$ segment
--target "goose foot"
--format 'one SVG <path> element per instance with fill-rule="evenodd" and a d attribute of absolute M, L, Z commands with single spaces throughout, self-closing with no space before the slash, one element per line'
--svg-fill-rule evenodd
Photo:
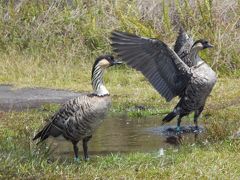
<path fill-rule="evenodd" d="M 80 163 L 80 158 L 78 157 L 74 157 L 74 162 L 79 163 Z"/>
<path fill-rule="evenodd" d="M 88 161 L 91 159 L 88 157 L 83 160 Z"/>
<path fill-rule="evenodd" d="M 176 133 L 177 135 L 182 133 L 181 127 L 179 126 L 177 126 L 176 129 Z"/>
<path fill-rule="evenodd" d="M 193 132 L 194 133 L 198 134 L 202 132 L 202 130 L 197 126 L 195 126 Z"/>

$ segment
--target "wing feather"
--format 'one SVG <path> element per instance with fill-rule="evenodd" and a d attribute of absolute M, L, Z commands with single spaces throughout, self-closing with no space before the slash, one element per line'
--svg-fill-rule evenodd
<path fill-rule="evenodd" d="M 179 51 L 181 50 L 184 45 L 184 44 L 188 43 L 192 45 L 193 45 L 193 43 L 192 38 L 189 37 L 183 28 L 184 27 L 180 27 L 177 39 L 176 40 L 174 47 L 174 51 L 179 55 Z"/>
<path fill-rule="evenodd" d="M 111 38 L 113 50 L 115 52 L 131 67 L 137 69 L 135 70 L 141 71 L 143 75 L 147 78 L 154 88 L 168 101 L 169 101 L 176 96 L 180 95 L 187 85 L 188 81 L 191 76 L 191 72 L 189 67 L 178 57 L 176 53 L 172 50 L 164 43 L 158 40 L 141 37 L 131 34 L 117 31 L 113 31 Z"/>
<path fill-rule="evenodd" d="M 174 50 L 182 60 L 185 63 L 190 67 L 192 67 L 194 64 L 193 60 L 190 59 L 190 53 L 192 46 L 194 43 L 192 36 L 191 38 L 181 26 L 179 32 L 179 33 L 176 41 L 174 46 Z M 199 55 L 198 57 L 200 58 Z"/>

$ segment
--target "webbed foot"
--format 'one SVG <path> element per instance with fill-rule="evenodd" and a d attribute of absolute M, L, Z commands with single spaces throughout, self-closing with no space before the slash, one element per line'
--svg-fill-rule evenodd
<path fill-rule="evenodd" d="M 201 133 L 202 132 L 201 128 L 200 130 L 198 126 L 195 126 L 193 132 L 197 134 Z"/>
<path fill-rule="evenodd" d="M 181 128 L 182 127 L 178 126 L 176 128 L 176 133 L 177 135 L 182 133 Z"/>
<path fill-rule="evenodd" d="M 91 159 L 88 157 L 83 159 L 86 161 L 89 161 Z"/>
<path fill-rule="evenodd" d="M 74 157 L 74 162 L 79 163 L 80 163 L 80 158 L 78 157 Z"/>

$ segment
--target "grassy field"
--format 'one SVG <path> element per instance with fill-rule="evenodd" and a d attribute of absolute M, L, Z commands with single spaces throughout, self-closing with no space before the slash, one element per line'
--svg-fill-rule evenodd
<path fill-rule="evenodd" d="M 151 178 L 174 179 L 178 178 L 183 179 L 189 178 L 193 180 L 196 176 L 201 179 L 215 178 L 230 179 L 236 179 L 240 177 L 239 160 L 239 155 L 240 141 L 232 139 L 232 135 L 237 131 L 240 126 L 240 114 L 239 110 L 240 106 L 240 91 L 238 79 L 220 79 L 209 100 L 206 108 L 200 121 L 206 129 L 206 136 L 201 138 L 194 144 L 184 141 L 183 145 L 177 148 L 171 148 L 166 150 L 164 156 L 158 157 L 158 150 L 148 153 L 122 153 L 95 156 L 88 162 L 81 161 L 79 164 L 74 163 L 72 158 L 65 158 L 53 159 L 54 152 L 47 148 L 45 144 L 37 147 L 31 140 L 35 131 L 44 123 L 44 119 L 56 110 L 57 106 L 47 106 L 42 110 L 30 110 L 23 112 L 9 112 L 0 114 L 0 178 L 4 179 L 9 178 L 23 178 L 36 179 L 41 178 L 45 179 L 50 178 L 54 179 L 58 178 L 63 179 L 68 178 L 93 179 L 97 178 L 102 179 L 147 179 Z M 121 89 L 111 86 L 111 91 L 114 95 L 113 97 L 114 105 L 110 113 L 112 116 L 116 115 L 115 111 L 123 111 L 135 104 L 140 104 L 152 107 L 157 107 L 160 112 L 163 108 L 168 110 L 174 105 L 174 101 L 170 104 L 163 103 L 162 99 L 146 82 L 142 82 L 142 86 L 139 86 L 136 93 L 136 86 L 127 86 Z M 132 72 L 131 76 L 139 80 L 142 78 Z M 126 97 L 124 93 L 135 94 L 133 98 Z M 151 112 L 141 112 L 141 114 L 149 116 Z M 113 80 L 113 84 L 118 81 Z M 113 73 L 114 71 L 109 72 L 109 74 Z"/>
<path fill-rule="evenodd" d="M 236 179 L 240 177 L 239 157 L 240 141 L 230 138 L 240 127 L 240 69 L 240 14 L 240 0 L 219 1 L 209 0 L 174 1 L 139 0 L 131 1 L 124 0 L 118 1 L 103 0 L 99 1 L 57 1 L 47 2 L 23 0 L 16 3 L 12 1 L 0 2 L 0 84 L 13 84 L 19 87 L 45 87 L 67 89 L 78 91 L 91 91 L 90 78 L 91 67 L 96 56 L 111 51 L 108 38 L 111 31 L 117 29 L 128 31 L 141 35 L 160 38 L 170 45 L 174 43 L 180 22 L 194 38 L 205 38 L 215 45 L 214 49 L 204 51 L 201 55 L 213 68 L 218 73 L 219 79 L 208 101 L 204 112 L 201 121 L 206 129 L 206 137 L 193 144 L 187 143 L 177 148 L 167 149 L 164 156 L 158 157 L 157 152 L 147 153 L 110 154 L 105 156 L 95 156 L 88 162 L 74 163 L 72 159 L 59 159 L 51 160 L 52 152 L 44 144 L 38 148 L 31 140 L 35 131 L 43 124 L 44 119 L 56 110 L 58 106 L 46 106 L 43 112 L 41 109 L 22 112 L 0 112 L 0 179 L 20 178 L 27 179 L 71 179 L 178 179 L 210 179 Z M 177 98 L 170 103 L 165 102 L 140 73 L 126 67 L 113 67 L 106 72 L 105 83 L 113 99 L 113 106 L 109 115 L 115 116 L 116 112 L 126 113 L 130 116 L 139 118 L 169 111 L 176 104 Z M 142 105 L 149 108 L 144 111 L 129 111 L 136 105 Z"/>

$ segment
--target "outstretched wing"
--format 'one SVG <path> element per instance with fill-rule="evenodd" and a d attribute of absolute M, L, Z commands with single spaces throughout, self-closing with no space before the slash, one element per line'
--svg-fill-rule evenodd
<path fill-rule="evenodd" d="M 130 66 L 135 69 L 141 71 L 142 73 L 149 81 L 158 92 L 168 101 L 177 96 L 181 94 L 185 88 L 191 76 L 191 72 L 189 67 L 178 57 L 176 53 L 172 50 L 164 43 L 158 40 L 154 39 L 150 39 L 137 36 L 132 34 L 115 31 L 112 34 L 111 38 L 113 50 Z"/>

